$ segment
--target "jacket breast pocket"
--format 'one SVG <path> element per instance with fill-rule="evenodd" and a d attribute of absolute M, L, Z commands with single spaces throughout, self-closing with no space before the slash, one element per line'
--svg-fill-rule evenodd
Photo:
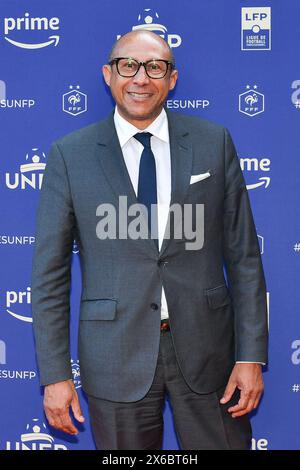
<path fill-rule="evenodd" d="M 214 178 L 215 173 L 215 169 L 210 169 L 205 172 L 199 172 L 198 175 L 193 173 L 195 173 L 194 169 L 192 172 L 191 179 L 189 186 L 190 189 L 198 187 L 205 186 L 206 184 L 211 182 Z M 199 176 L 199 180 L 197 182 L 197 176 Z M 194 183 L 193 181 L 194 177 L 196 179 Z"/>
<path fill-rule="evenodd" d="M 224 284 L 213 288 L 207 289 L 206 288 L 204 292 L 207 299 L 208 304 L 211 309 L 215 309 L 220 308 L 227 305 L 231 303 L 231 299 L 227 286 Z"/>
<path fill-rule="evenodd" d="M 186 203 L 190 200 L 194 202 L 204 202 L 213 192 L 215 187 L 216 179 L 214 170 L 209 170 L 210 176 L 195 182 L 188 185 L 187 191 L 185 195 Z"/>
<path fill-rule="evenodd" d="M 83 321 L 114 320 L 116 316 L 117 306 L 117 299 L 85 299 L 81 301 L 80 310 L 80 320 Z"/>

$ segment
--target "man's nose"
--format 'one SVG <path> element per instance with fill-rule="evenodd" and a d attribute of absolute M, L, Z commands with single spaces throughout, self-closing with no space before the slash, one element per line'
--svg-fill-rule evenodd
<path fill-rule="evenodd" d="M 135 76 L 133 78 L 134 83 L 140 84 L 149 83 L 149 79 L 150 80 L 147 74 L 146 75 L 145 67 L 143 66 L 141 66 L 139 70 Z"/>

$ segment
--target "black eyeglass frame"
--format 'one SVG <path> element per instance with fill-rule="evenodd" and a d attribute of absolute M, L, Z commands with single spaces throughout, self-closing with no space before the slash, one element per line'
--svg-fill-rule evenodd
<path fill-rule="evenodd" d="M 113 65 L 115 62 L 117 70 L 117 71 L 119 75 L 125 78 L 131 78 L 135 76 L 138 72 L 139 71 L 141 66 L 144 66 L 145 72 L 149 78 L 154 79 L 161 79 L 165 77 L 168 71 L 170 66 L 171 70 L 175 68 L 175 64 L 171 61 L 166 60 L 162 59 L 148 59 L 150 60 L 144 62 L 140 62 L 132 57 L 117 57 L 108 62 L 109 65 Z M 118 62 L 123 59 L 130 59 L 135 61 L 139 65 L 137 71 L 132 75 L 128 76 L 122 75 L 119 71 Z M 149 75 L 147 71 L 146 66 L 149 62 L 153 62 L 151 61 L 159 61 L 164 62 L 167 66 L 166 71 L 164 75 L 160 77 L 154 77 Z"/>

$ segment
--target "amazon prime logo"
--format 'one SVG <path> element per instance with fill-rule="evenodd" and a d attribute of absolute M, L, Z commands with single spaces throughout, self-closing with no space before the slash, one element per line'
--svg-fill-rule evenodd
<path fill-rule="evenodd" d="M 268 158 L 256 159 L 258 158 L 240 158 L 240 164 L 242 171 L 246 171 L 250 173 L 255 173 L 260 171 L 265 172 L 269 172 L 270 170 L 271 160 Z M 256 182 L 252 183 L 248 183 L 246 186 L 248 190 L 256 189 L 260 187 L 267 189 L 269 185 L 271 180 L 270 176 L 260 176 Z"/>
<path fill-rule="evenodd" d="M 28 316 L 23 310 L 28 310 L 28 306 L 31 305 L 31 288 L 27 287 L 26 291 L 18 291 L 20 292 L 12 291 L 6 291 L 6 312 L 11 316 L 18 320 L 29 323 L 32 323 L 32 317 Z M 22 311 L 17 313 L 16 308 L 19 310 L 21 305 Z"/>
<path fill-rule="evenodd" d="M 267 439 L 263 438 L 252 438 L 251 445 L 251 450 L 256 450 L 263 451 L 268 450 L 268 447 L 269 443 Z"/>
<path fill-rule="evenodd" d="M 4 17 L 4 39 L 9 43 L 17 47 L 25 49 L 40 49 L 52 45 L 57 46 L 59 42 L 60 36 L 56 34 L 54 35 L 50 34 L 46 39 L 44 32 L 55 31 L 55 32 L 59 30 L 59 18 L 55 17 L 50 18 L 44 17 L 31 17 L 30 13 L 26 12 L 23 17 Z M 28 32 L 30 31 L 34 31 L 34 36 Z"/>
<path fill-rule="evenodd" d="M 246 87 L 247 91 L 240 94 L 239 97 L 239 111 L 244 114 L 248 116 L 253 117 L 263 112 L 264 112 L 264 105 L 265 107 L 264 98 L 265 98 L 263 94 L 257 91 L 257 85 L 254 85 L 252 89 L 248 84 Z"/>
<path fill-rule="evenodd" d="M 64 94 L 62 100 L 62 107 L 63 111 L 73 116 L 76 116 L 83 113 L 87 111 L 87 95 L 80 91 L 80 87 L 78 84 L 76 87 L 69 85 L 70 91 Z"/>

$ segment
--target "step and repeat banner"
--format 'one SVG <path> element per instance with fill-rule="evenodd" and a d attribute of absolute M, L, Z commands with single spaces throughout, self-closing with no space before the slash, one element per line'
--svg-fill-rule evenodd
<path fill-rule="evenodd" d="M 169 96 L 167 103 L 169 109 L 215 121 L 229 129 L 235 143 L 251 200 L 265 271 L 268 293 L 270 343 L 270 358 L 268 366 L 264 368 L 265 392 L 259 408 L 251 417 L 254 435 L 252 450 L 285 449 L 300 449 L 299 432 L 300 402 L 300 294 L 299 283 L 300 237 L 299 207 L 300 201 L 300 81 L 299 57 L 300 37 L 300 0 L 277 1 L 167 0 L 84 0 L 0 0 L 0 256 L 0 450 L 28 449 L 57 450 L 95 449 L 88 418 L 77 437 L 70 437 L 49 427 L 43 411 L 43 396 L 39 383 L 32 328 L 30 283 L 37 207 L 50 144 L 63 135 L 106 117 L 114 105 L 100 72 L 113 43 L 120 35 L 140 27 L 153 31 L 165 38 L 173 50 L 179 72 L 177 87 Z M 81 288 L 80 253 L 74 239 L 72 266 L 71 317 L 71 347 L 73 378 L 87 419 L 87 399 L 81 389 L 80 368 L 77 355 L 77 329 Z M 165 413 L 164 449 L 179 449 L 169 404 L 166 400 Z"/>

